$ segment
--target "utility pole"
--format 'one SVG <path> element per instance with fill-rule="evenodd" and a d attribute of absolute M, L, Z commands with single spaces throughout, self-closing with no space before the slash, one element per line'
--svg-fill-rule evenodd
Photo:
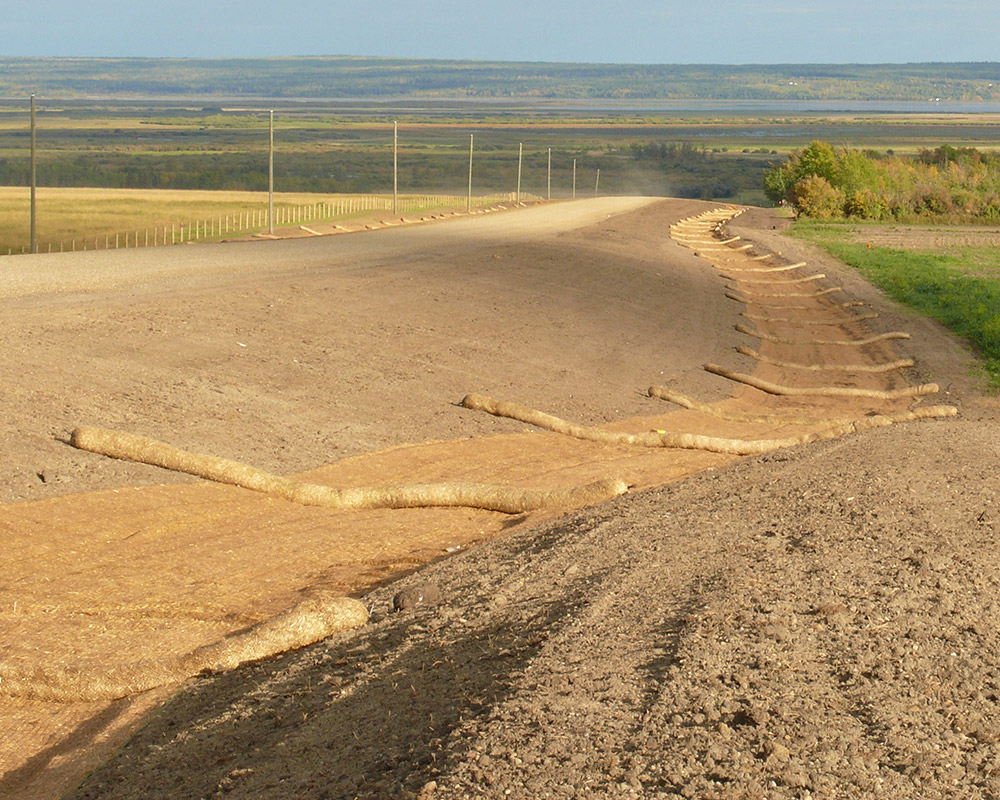
<path fill-rule="evenodd" d="M 31 93 L 30 100 L 30 252 L 34 254 L 38 253 L 36 222 L 36 118 L 35 95 Z"/>
<path fill-rule="evenodd" d="M 273 166 L 274 144 L 273 119 L 273 110 L 269 110 L 269 197 L 268 218 L 269 232 L 272 236 L 274 232 L 274 171 Z"/>
<path fill-rule="evenodd" d="M 472 203 L 472 190 L 473 148 L 474 134 L 470 134 L 469 165 L 468 193 L 467 208 L 467 213 L 471 213 Z"/>
<path fill-rule="evenodd" d="M 548 150 L 548 159 L 547 182 L 547 200 L 551 200 L 551 146 Z"/>
<path fill-rule="evenodd" d="M 398 214 L 398 122 L 394 120 L 393 151 L 393 213 Z"/>
<path fill-rule="evenodd" d="M 519 143 L 518 167 L 517 176 L 516 204 L 520 206 L 521 198 L 521 185 L 522 165 L 523 143 Z"/>

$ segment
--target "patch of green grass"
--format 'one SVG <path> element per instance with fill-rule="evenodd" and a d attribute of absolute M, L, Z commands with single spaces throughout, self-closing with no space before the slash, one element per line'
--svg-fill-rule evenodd
<path fill-rule="evenodd" d="M 797 223 L 793 229 L 793 234 L 818 244 L 858 271 L 901 303 L 938 320 L 971 343 L 982 358 L 992 387 L 1000 391 L 1000 251 L 994 248 L 959 248 L 948 251 L 892 249 L 845 241 L 856 227 Z"/>

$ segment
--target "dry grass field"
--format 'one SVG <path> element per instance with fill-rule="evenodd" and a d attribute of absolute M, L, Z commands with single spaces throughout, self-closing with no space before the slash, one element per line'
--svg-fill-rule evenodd
<path fill-rule="evenodd" d="M 39 249 L 45 251 L 51 242 L 57 251 L 61 242 L 69 250 L 73 239 L 77 240 L 77 249 L 83 249 L 85 241 L 90 243 L 87 249 L 92 249 L 95 236 L 103 243 L 104 237 L 157 227 L 176 225 L 243 212 L 264 211 L 269 200 L 265 193 L 240 192 L 76 188 L 38 188 L 36 197 Z M 29 238 L 30 216 L 30 196 L 27 187 L 0 187 L 0 253 L 13 246 L 17 252 Z M 317 202 L 324 198 L 302 194 L 276 194 L 276 203 L 295 205 Z"/>
<path fill-rule="evenodd" d="M 200 232 L 194 237 L 202 241 L 225 238 L 265 229 L 268 204 L 268 193 L 238 191 L 71 188 L 38 188 L 36 198 L 39 253 L 114 248 L 116 239 L 122 247 L 191 239 L 192 228 Z M 30 238 L 30 194 L 26 187 L 0 187 L 0 255 L 25 252 Z M 342 206 L 349 200 L 378 197 L 388 203 L 389 195 L 336 195 L 305 193 L 275 193 L 276 225 L 284 222 L 283 214 L 324 204 L 330 207 Z M 443 196 L 401 196 L 405 211 L 413 211 L 415 202 L 422 208 L 464 206 L 466 198 Z M 495 196 L 473 197 L 473 206 L 495 202 Z M 336 218 L 347 218 L 364 212 L 346 209 Z M 291 222 L 295 224 L 303 220 L 296 217 Z"/>

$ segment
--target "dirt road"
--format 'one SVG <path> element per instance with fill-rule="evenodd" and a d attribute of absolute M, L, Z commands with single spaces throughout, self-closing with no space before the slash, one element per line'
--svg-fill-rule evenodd
<path fill-rule="evenodd" d="M 92 424 L 131 430 L 287 475 L 391 445 L 517 429 L 461 412 L 453 405 L 471 390 L 505 394 L 590 423 L 650 413 L 657 405 L 638 393 L 652 382 L 684 379 L 713 399 L 728 391 L 725 382 L 702 373 L 701 363 L 739 336 L 706 339 L 701 333 L 731 310 L 718 292 L 719 278 L 695 267 L 696 259 L 679 247 L 650 236 L 666 221 L 651 213 L 638 217 L 639 232 L 619 237 L 612 221 L 581 234 L 568 232 L 648 204 L 645 200 L 606 199 L 579 205 L 562 204 L 427 225 L 312 239 L 11 258 L 0 261 L 3 341 L 0 370 L 18 378 L 2 388 L 8 438 L 0 452 L 0 502 L 42 499 L 76 491 L 162 482 L 163 471 L 83 457 L 62 443 L 77 424 Z M 685 270 L 669 282 L 662 281 L 664 249 L 682 259 Z M 669 329 L 663 326 L 663 308 L 673 308 Z M 679 213 L 704 207 L 693 203 L 678 207 Z"/>
<path fill-rule="evenodd" d="M 917 364 L 897 387 L 935 378 L 961 417 L 882 428 L 741 461 L 673 486 L 637 493 L 480 546 L 368 594 L 374 620 L 364 629 L 267 662 L 196 681 L 169 702 L 125 749 L 88 779 L 73 797 L 749 797 L 987 797 L 996 793 L 1000 736 L 993 732 L 1000 692 L 993 625 L 1000 571 L 991 546 L 1000 518 L 995 502 L 997 408 L 968 378 L 968 355 L 936 326 L 894 311 L 875 291 L 809 252 L 808 262 L 880 314 L 873 333 L 905 327 L 913 337 L 892 346 Z M 55 441 L 85 415 L 111 427 L 135 427 L 178 444 L 290 472 L 329 463 L 331 450 L 347 455 L 414 440 L 522 431 L 525 425 L 442 405 L 478 388 L 584 422 L 650 418 L 661 407 L 635 390 L 653 383 L 674 385 L 707 402 L 723 400 L 733 387 L 700 367 L 709 360 L 757 374 L 774 368 L 731 352 L 752 340 L 732 330 L 741 306 L 725 298 L 724 279 L 691 249 L 667 238 L 668 225 L 706 206 L 665 201 L 607 219 L 604 207 L 588 227 L 546 218 L 521 242 L 493 218 L 494 234 L 456 229 L 456 241 L 375 262 L 255 274 L 253 286 L 188 273 L 177 286 L 119 285 L 107 294 L 23 300 L 5 333 L 33 358 L 39 394 L 15 397 L 15 465 L 39 452 L 52 466 L 23 468 L 7 489 L 9 500 L 163 480 L 161 472 L 78 454 Z M 60 757 L 96 739 L 102 723 L 78 728 L 72 747 L 53 748 L 1 779 L 4 790 L 59 768 Z M 764 214 L 748 214 L 730 227 L 787 262 L 801 259 Z M 440 604 L 389 615 L 389 600 L 399 588 L 430 582 L 442 589 Z M 741 388 L 727 410 L 775 406 L 762 392 Z M 61 367 L 76 346 L 85 360 L 79 372 Z M 352 428 L 331 432 L 330 407 Z"/>

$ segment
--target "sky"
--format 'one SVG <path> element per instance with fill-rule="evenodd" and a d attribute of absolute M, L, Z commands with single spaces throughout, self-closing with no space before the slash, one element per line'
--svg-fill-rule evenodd
<path fill-rule="evenodd" d="M 1000 61 L 1000 4 L 995 0 L 697 0 L 602 0 L 371 0 L 292 0 L 130 0 L 0 0 L 0 56 L 157 57 L 205 58 L 340 55 L 548 62 L 773 64 L 778 63 L 893 63 L 939 61 Z"/>

